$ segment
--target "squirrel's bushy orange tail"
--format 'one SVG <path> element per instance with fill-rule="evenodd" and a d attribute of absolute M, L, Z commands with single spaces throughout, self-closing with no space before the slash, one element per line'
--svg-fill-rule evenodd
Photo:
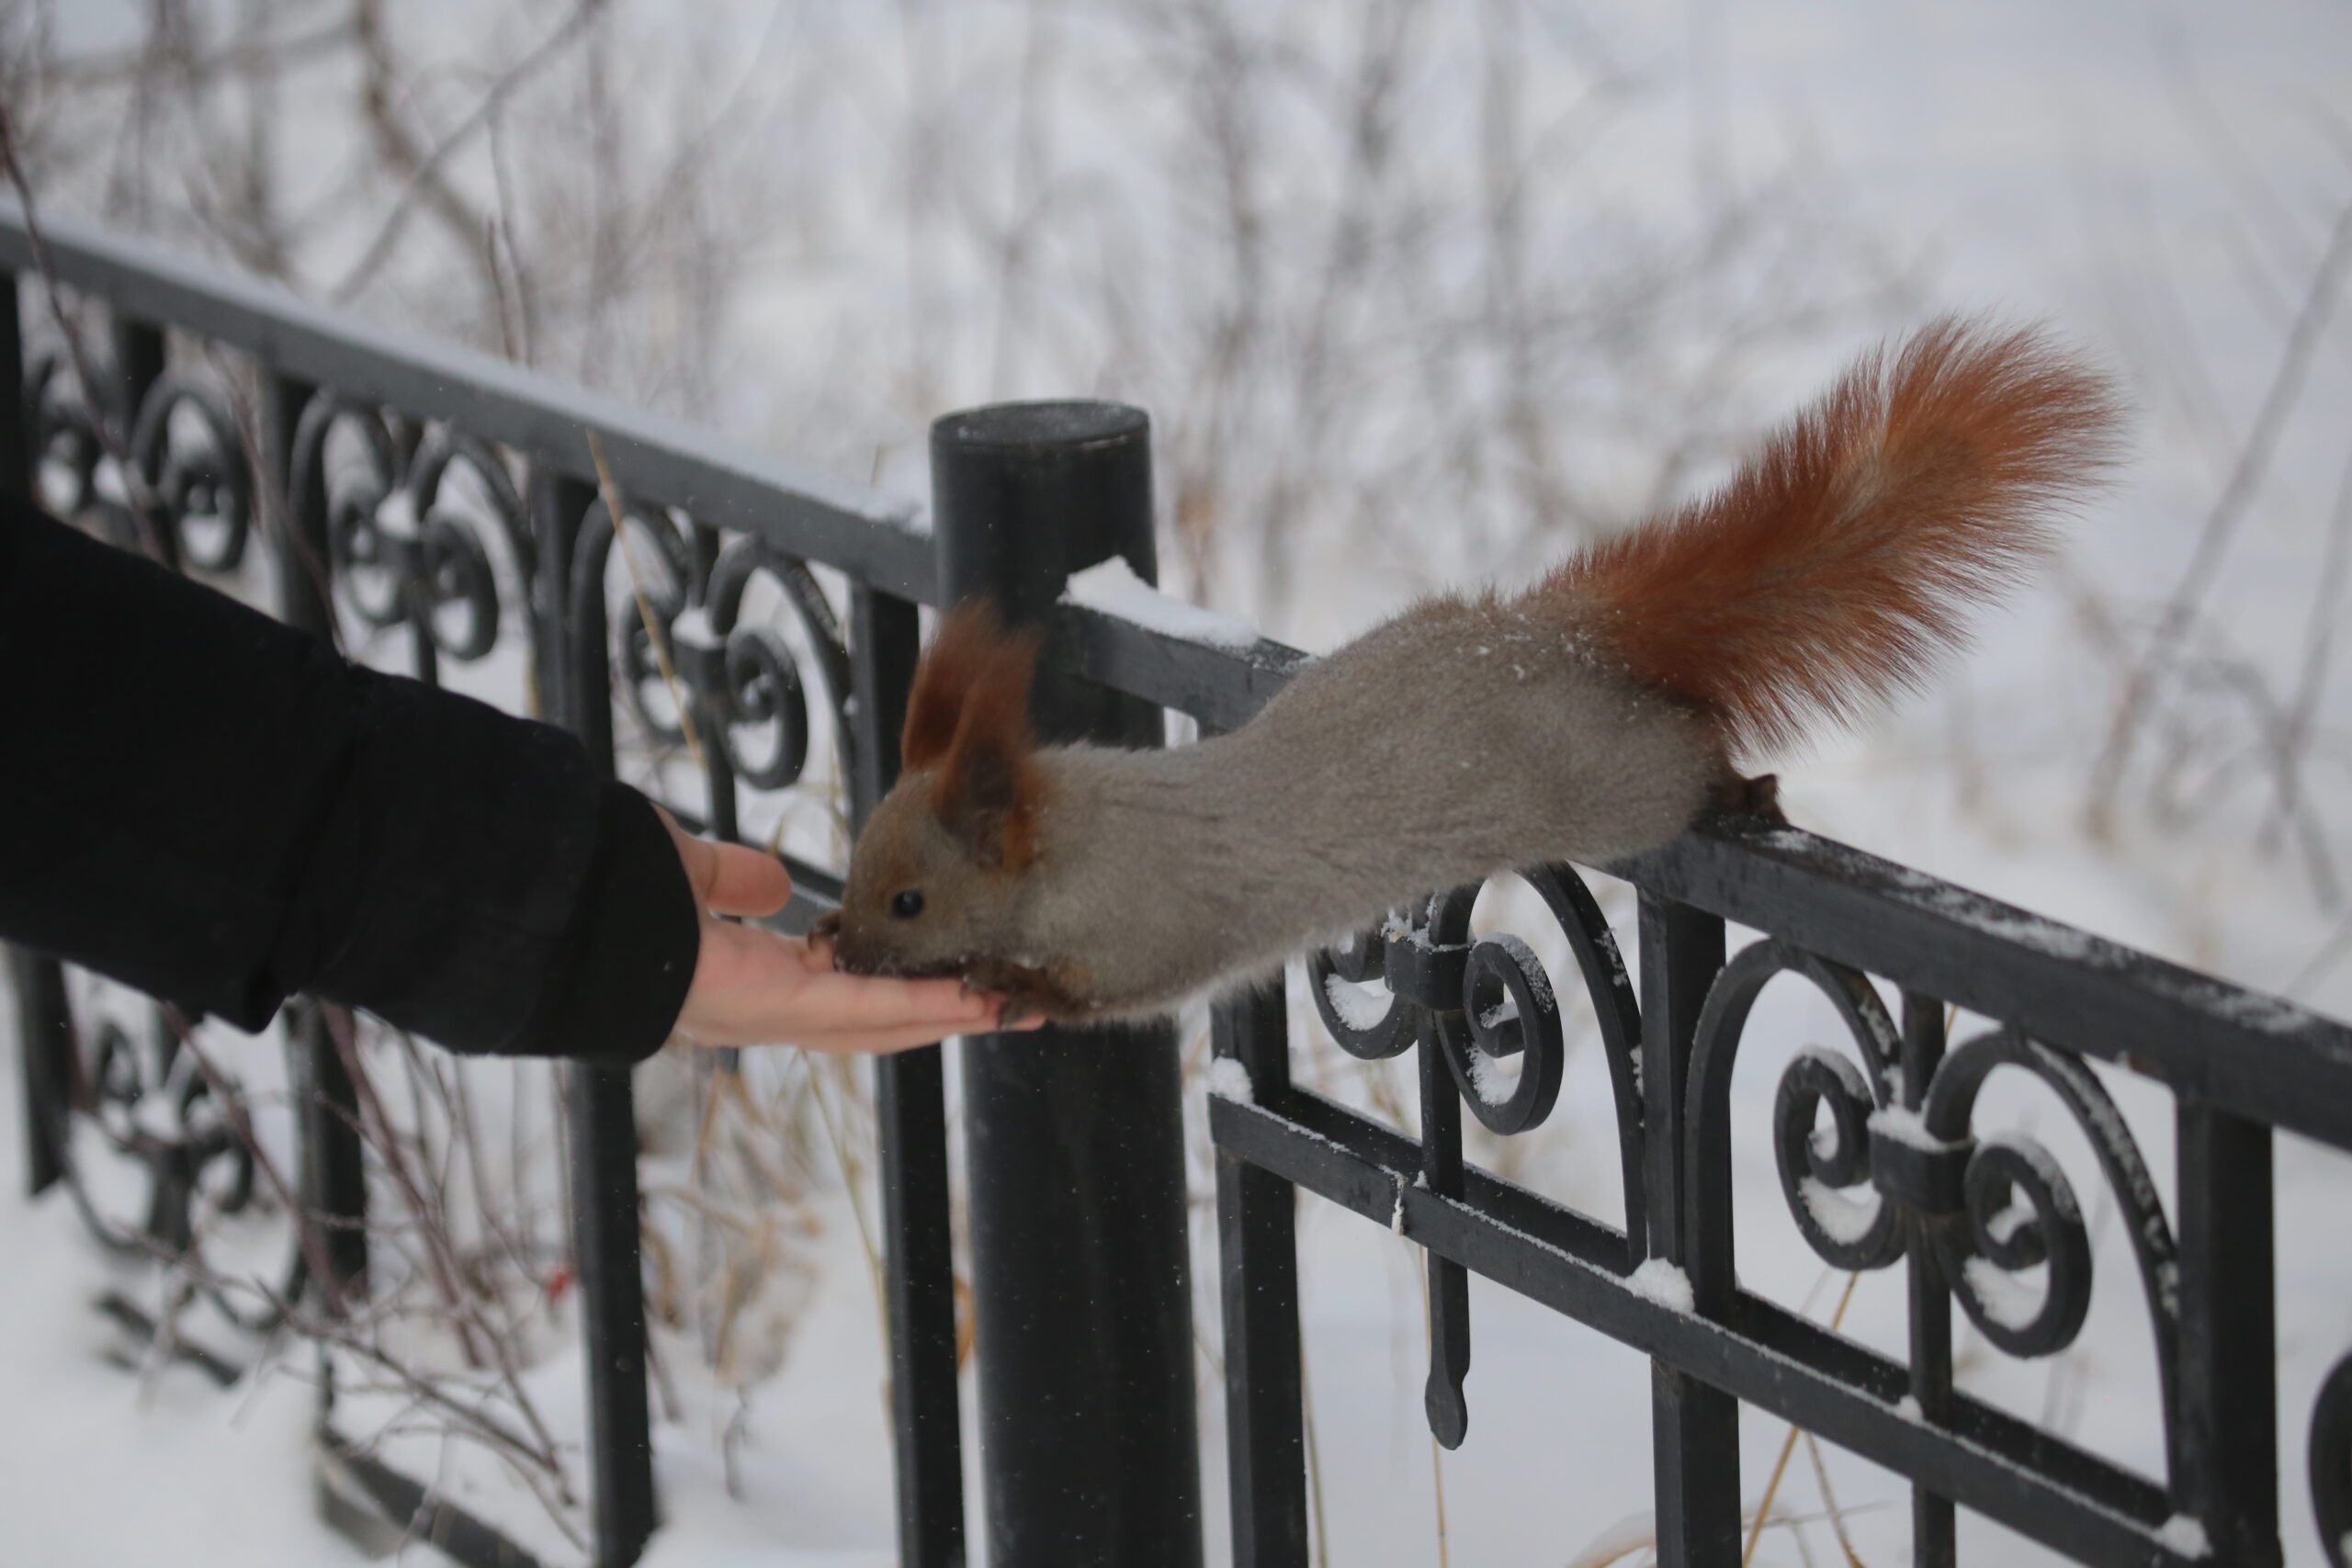
<path fill-rule="evenodd" d="M 1735 747 L 1766 750 L 1789 741 L 1809 719 L 1849 720 L 1920 679 L 1963 639 L 1967 612 L 2009 586 L 2054 545 L 2053 514 L 2090 486 L 2118 453 L 2121 404 L 2107 378 L 2039 333 L 1948 317 L 1858 362 L 1820 401 L 1780 430 L 1719 493 L 1600 546 L 1561 567 L 1537 593 L 1570 591 L 1590 606 L 1633 671 L 1715 715 Z"/>

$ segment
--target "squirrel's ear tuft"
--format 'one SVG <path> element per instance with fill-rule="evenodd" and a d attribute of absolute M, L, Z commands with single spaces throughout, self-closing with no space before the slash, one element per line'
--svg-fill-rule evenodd
<path fill-rule="evenodd" d="M 906 766 L 936 766 L 933 803 L 941 823 L 965 843 L 982 864 L 1017 870 L 1033 859 L 1043 782 L 1029 728 L 1028 702 L 1038 644 L 1035 632 L 1007 633 L 985 604 L 967 604 L 949 613 L 919 673 L 902 750 Z M 925 675 L 934 664 L 942 665 L 927 701 Z M 953 706 L 942 710 L 937 702 L 952 682 Z"/>
<path fill-rule="evenodd" d="M 901 740 L 901 763 L 908 770 L 932 766 L 944 757 L 954 739 L 963 709 L 976 683 L 1004 657 L 1009 644 L 1016 643 L 1003 629 L 991 605 L 982 599 L 962 601 L 943 616 L 915 671 Z"/>

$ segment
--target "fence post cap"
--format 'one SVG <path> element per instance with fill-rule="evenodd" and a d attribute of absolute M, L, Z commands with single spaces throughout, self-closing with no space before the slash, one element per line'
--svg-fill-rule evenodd
<path fill-rule="evenodd" d="M 1118 402 L 1087 400 L 1050 400 L 992 403 L 941 415 L 932 426 L 934 445 L 973 448 L 1035 449 L 1040 447 L 1083 448 L 1149 437 L 1149 417 L 1143 409 Z"/>

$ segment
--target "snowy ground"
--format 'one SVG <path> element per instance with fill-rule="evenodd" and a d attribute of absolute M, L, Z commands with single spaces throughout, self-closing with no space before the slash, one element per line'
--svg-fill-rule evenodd
<path fill-rule="evenodd" d="M 2298 204 L 2344 184 L 2322 109 L 2352 56 L 2352 23 L 2339 8 L 2284 0 L 2208 14 L 2154 14 L 2136 4 L 1712 4 L 1690 7 L 1714 134 L 1735 148 L 1781 139 L 1823 146 L 1896 248 L 1933 254 L 1935 299 L 2044 313 L 2105 348 L 2148 276 L 2123 266 L 2133 232 L 2165 261 L 2229 401 L 2244 409 L 2267 373 L 2280 322 L 2218 231 L 2248 168 Z M 1647 1505 L 1646 1372 L 1638 1357 L 1476 1280 L 1468 1446 L 1437 1461 L 1419 1414 L 1424 1364 L 1415 1250 L 1383 1230 L 1309 1201 L 1302 1214 L 1303 1281 L 1321 1517 L 1334 1564 L 1568 1564 Z M 2062 919 L 2267 989 L 2304 979 L 2324 936 L 2290 865 L 2248 856 L 2243 837 L 2131 829 L 2099 846 L 2076 830 L 2086 738 L 2103 722 L 2105 692 L 2075 665 L 2067 598 L 2053 592 L 2023 607 L 1946 691 L 1871 736 L 1804 758 L 1785 773 L 1790 813 L 1800 822 Z M 122 1341 L 88 1307 L 113 1276 L 61 1201 L 27 1204 L 16 1186 L 21 1124 L 13 1071 L 0 1089 L 0 1251 L 11 1259 L 0 1300 L 0 1562 L 337 1563 L 359 1555 L 312 1517 L 306 1387 L 283 1376 L 223 1393 L 183 1367 L 134 1375 L 107 1363 Z M 716 1454 L 724 1409 L 704 1407 L 660 1434 L 665 1527 L 649 1560 L 662 1568 L 889 1562 L 890 1522 L 881 1361 L 869 1280 L 845 1205 L 830 1208 L 816 1294 L 784 1371 L 754 1401 L 740 1502 L 729 1498 Z M 2352 1246 L 2341 1219 L 2352 1160 L 2282 1137 L 2278 1149 L 2281 1462 L 2289 1562 L 2315 1564 L 2301 1438 L 2317 1377 L 2352 1345 Z M 2153 1469 L 2157 1454 L 2147 1332 L 2120 1239 L 2081 1175 L 2100 1241 L 2092 1320 L 2075 1350 L 2028 1367 L 1962 1344 L 1965 1384 L 2124 1461 Z M 1799 1044 L 1831 1042 L 1823 1015 L 1787 1004 L 1761 1016 L 1737 1085 L 1743 1276 L 1749 1287 L 1828 1318 L 1839 1297 L 1784 1214 L 1761 1134 L 1779 1064 Z M 2212 480 L 2226 457 L 2160 435 L 2085 533 L 2075 570 L 2127 596 L 2159 597 L 2185 556 L 2193 513 L 2160 503 Z M 1524 1164 L 1533 1185 L 1609 1218 L 1619 1205 L 1595 1052 L 1573 1059 L 1562 1110 Z M 1826 1470 L 1861 1561 L 1879 1568 L 1906 1560 L 1903 1490 L 1884 1472 L 1830 1452 Z M 2220 591 L 2229 622 L 2258 648 L 2310 553 L 2286 535 L 2251 539 L 2248 566 Z M 1845 1329 L 1883 1348 L 1900 1348 L 1900 1281 L 1881 1274 L 1856 1290 Z M 2170 1107 L 2154 1089 L 2115 1084 L 2162 1187 L 2170 1182 Z M 2340 458 L 2340 434 L 2289 453 L 2278 482 L 2322 512 Z M 1324 599 L 1300 606 L 1303 635 L 1338 635 L 1386 606 L 1338 574 Z M 2044 1100 L 1988 1099 L 1987 1124 L 2034 1128 L 2079 1174 L 2085 1162 Z M 1759 1564 L 1838 1561 L 1838 1547 L 1822 1526 L 1765 1535 Z M 1785 1430 L 1752 1415 L 1743 1424 L 1745 1491 L 1758 1497 Z M 1211 1555 L 1222 1560 L 1223 1463 L 1204 1360 Z M 2352 961 L 2308 976 L 2299 999 L 2352 1017 Z M 1962 1561 L 2030 1563 L 2032 1551 L 1969 1520 Z M 1215 1342 L 1213 1235 L 1195 1216 L 1200 1325 Z M 1815 1513 L 1821 1485 L 1801 1449 L 1780 1501 L 1786 1512 Z M 2323 429 L 2341 433 L 2346 362 L 2322 359 Z M 542 1379 L 558 1418 L 577 1420 L 570 1360 L 553 1358 Z M 2241 149 L 2233 167 L 2190 107 L 2203 97 Z M 1327 1045 L 1313 1073 L 1345 1074 Z M 1649 148 L 1661 166 L 1689 149 Z"/>

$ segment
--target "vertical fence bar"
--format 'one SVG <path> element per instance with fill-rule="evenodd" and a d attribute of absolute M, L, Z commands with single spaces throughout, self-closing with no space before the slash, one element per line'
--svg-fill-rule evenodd
<path fill-rule="evenodd" d="M 113 410 L 119 439 L 128 446 L 147 391 L 164 373 L 166 360 L 165 334 L 159 325 L 116 310 L 108 319 L 113 355 Z M 94 415 L 103 416 L 103 411 L 93 408 Z"/>
<path fill-rule="evenodd" d="M 2272 1133 L 2268 1126 L 2232 1115 L 2184 1092 L 2177 1107 L 2177 1207 L 2179 1229 L 2179 1366 L 2171 1487 L 2177 1510 L 2204 1526 L 2214 1560 L 2240 1568 L 2273 1568 L 2279 1562 Z"/>
<path fill-rule="evenodd" d="M 573 1064 L 566 1068 L 565 1100 L 571 1129 L 573 1235 L 584 1326 L 595 1568 L 625 1568 L 639 1557 L 656 1524 L 639 1232 L 637 1138 L 630 1070 Z M 567 567 L 571 591 L 558 604 L 564 618 L 565 722 L 584 742 L 594 765 L 608 778 L 614 774 L 614 750 L 603 570 L 613 541 L 609 530 L 597 531 L 592 547 L 580 548 L 594 489 L 566 475 L 547 479 L 548 550 Z"/>
<path fill-rule="evenodd" d="M 700 749 L 709 806 L 708 836 L 729 842 L 741 840 L 740 795 L 734 761 L 727 739 L 725 656 L 725 638 L 691 637 L 687 630 L 673 624 L 664 634 L 681 689 L 679 695 L 698 736 L 706 738 Z M 708 608 L 712 577 L 720 547 L 719 530 L 708 525 L 689 518 L 686 528 L 687 569 L 682 601 Z M 851 808 L 854 829 L 861 810 L 856 797 L 855 743 L 852 740 Z M 724 1062 L 741 1062 L 732 1055 L 719 1058 Z"/>
<path fill-rule="evenodd" d="M 306 1255 L 324 1259 L 331 1276 L 318 1282 L 328 1311 L 338 1311 L 353 1291 L 363 1288 L 368 1261 L 366 1174 L 356 1089 L 345 1044 L 353 1039 L 349 1012 L 314 999 L 288 1016 L 305 1092 L 297 1108 L 303 1157 L 303 1224 L 319 1225 L 323 1233 Z M 278 614 L 287 623 L 322 638 L 333 637 L 334 620 L 328 564 L 324 463 L 306 476 L 294 473 L 294 448 L 301 414 L 318 389 L 304 379 L 265 372 L 261 387 L 259 446 L 265 469 L 254 488 L 256 505 L 264 510 L 264 536 L 276 551 Z M 298 479 L 313 493 L 296 494 Z"/>
<path fill-rule="evenodd" d="M 20 297 L 17 273 L 0 270 L 0 376 L 6 378 L 0 389 L 0 495 L 16 501 L 33 498 L 33 457 L 29 439 L 33 410 L 27 404 Z"/>
<path fill-rule="evenodd" d="M 538 717 L 548 722 L 568 725 L 568 646 L 565 608 L 570 599 L 571 548 L 584 504 L 573 505 L 585 487 L 568 484 L 559 473 L 542 465 L 534 465 L 526 480 L 526 500 L 535 547 L 537 570 L 531 588 L 533 696 Z"/>
<path fill-rule="evenodd" d="M 1690 1184 L 1686 1157 L 1688 1083 L 1698 1018 L 1709 987 L 1724 962 L 1724 938 L 1722 919 L 1645 892 L 1640 899 L 1639 933 L 1647 1256 L 1693 1269 L 1686 1201 Z M 1653 1362 L 1653 1435 L 1657 1560 L 1662 1568 L 1733 1568 L 1741 1551 L 1737 1403 L 1728 1394 L 1661 1362 Z"/>
<path fill-rule="evenodd" d="M 1925 1421 L 1937 1427 L 1950 1423 L 1952 1403 L 1951 1300 L 1931 1249 L 1920 1236 L 1906 1254 L 1910 1389 Z M 1947 1046 L 1945 1005 L 1934 998 L 1906 991 L 1903 994 L 1901 1106 L 1917 1111 Z M 1915 1568 L 1954 1568 L 1957 1560 L 1955 1511 L 1951 1501 L 1916 1483 L 1911 1490 Z"/>
<path fill-rule="evenodd" d="M 9 949 L 18 1019 L 21 1087 L 25 1122 L 28 1195 L 36 1195 L 56 1183 L 64 1174 L 63 1128 L 73 1066 L 71 1018 L 64 1003 L 62 972 L 55 961 L 25 950 Z M 24 401 L 25 379 L 18 279 L 14 272 L 0 272 L 0 495 L 13 502 L 33 499 L 33 454 L 28 444 L 31 411 Z"/>
<path fill-rule="evenodd" d="M 1458 1449 L 1466 1438 L 1468 1416 L 1464 1386 L 1471 1358 L 1467 1269 L 1433 1250 L 1424 1248 L 1429 1366 L 1424 1391 L 1424 1409 L 1432 1436 L 1446 1449 Z M 1459 1201 L 1464 1191 L 1461 1099 L 1440 1039 L 1443 1025 L 1435 1014 L 1422 1011 L 1415 1059 L 1419 1081 L 1420 1184 L 1440 1197 Z"/>
<path fill-rule="evenodd" d="M 575 1256 L 582 1302 L 588 1387 L 589 1450 L 597 1568 L 626 1568 L 639 1557 L 657 1523 L 650 1426 L 632 1086 L 629 1070 L 571 1065 L 566 1072 L 566 1105 L 572 1130 Z"/>
<path fill-rule="evenodd" d="M 51 957 L 13 946 L 8 948 L 17 1013 L 21 1081 L 27 1137 L 27 1195 L 43 1192 L 66 1175 L 66 1129 L 74 1072 L 74 1030 L 60 963 Z"/>
<path fill-rule="evenodd" d="M 943 1050 L 936 1046 L 877 1058 L 875 1064 L 879 1176 L 883 1207 L 900 1568 L 962 1568 L 967 1557 Z M 900 771 L 899 740 L 920 641 L 916 605 L 859 584 L 852 592 L 852 675 L 855 697 L 852 805 L 859 828 Z"/>
<path fill-rule="evenodd" d="M 599 766 L 610 771 L 615 752 L 610 671 L 610 631 L 605 592 L 605 570 L 617 538 L 595 487 L 567 476 L 552 475 L 548 481 L 548 553 L 563 571 L 552 608 L 562 675 L 561 722 L 579 737 Z"/>
<path fill-rule="evenodd" d="M 1234 1568 L 1306 1568 L 1309 1548 L 1295 1189 L 1288 1181 L 1218 1150 L 1216 1160 L 1224 1335 L 1226 1416 Z M 1218 1004 L 1212 1014 L 1212 1048 L 1217 1059 L 1236 1061 L 1248 1074 L 1253 1101 L 1281 1111 L 1292 1088 L 1283 992 L 1278 982 Z"/>
<path fill-rule="evenodd" d="M 305 1255 L 323 1258 L 331 1274 L 320 1282 L 322 1301 L 329 1313 L 337 1313 L 364 1290 L 368 1260 L 367 1180 L 357 1099 L 346 1046 L 356 1039 L 350 1012 L 313 998 L 292 1017 L 293 1044 L 305 1071 L 307 1092 L 297 1109 L 303 1153 L 303 1200 L 309 1210 L 300 1223 L 320 1226 L 319 1247 Z"/>
<path fill-rule="evenodd" d="M 166 339 L 160 325 L 115 310 L 108 317 L 108 326 L 113 356 L 113 382 L 107 395 L 92 394 L 89 408 L 94 420 L 107 420 L 111 412 L 114 431 L 123 451 L 129 452 L 146 394 L 165 371 Z M 145 536 L 145 544 L 175 571 L 180 568 L 177 531 L 165 518 L 152 516 L 153 534 L 136 517 L 153 509 L 133 506 L 134 528 Z M 137 474 L 122 473 L 119 477 L 128 494 L 136 495 L 140 482 Z"/>
<path fill-rule="evenodd" d="M 1048 1029 L 968 1040 L 963 1052 L 989 1559 L 995 1568 L 1197 1568 L 1202 1552 L 1179 1077 L 1174 1031 L 1165 1023 L 1133 1029 Z M 1110 403 L 1007 404 L 944 416 L 932 428 L 932 459 L 940 579 L 946 602 L 985 594 L 1012 625 L 1044 624 L 1070 573 L 1118 554 L 1148 581 L 1155 577 L 1148 420 L 1141 411 Z M 1086 682 L 1046 663 L 1032 694 L 1032 719 L 1043 739 L 1158 746 L 1164 724 L 1157 707 Z"/>
<path fill-rule="evenodd" d="M 327 563 L 325 464 L 318 463 L 314 473 L 300 477 L 314 492 L 309 496 L 297 495 L 293 467 L 297 430 L 304 410 L 318 389 L 312 382 L 274 373 L 265 373 L 261 386 L 259 446 L 266 470 L 254 488 L 257 506 L 263 511 L 264 536 L 275 547 L 279 618 L 322 639 L 332 636 L 333 619 Z"/>

